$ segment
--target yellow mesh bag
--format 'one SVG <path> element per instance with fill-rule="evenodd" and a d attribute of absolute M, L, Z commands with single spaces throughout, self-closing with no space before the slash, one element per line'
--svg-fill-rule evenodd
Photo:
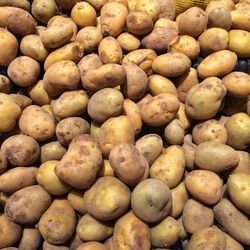
<path fill-rule="evenodd" d="M 205 9 L 209 2 L 211 2 L 211 0 L 174 0 L 176 9 L 176 13 L 179 14 L 183 12 L 189 8 L 192 7 L 196 6 L 197 7 L 201 7 L 199 8 Z"/>

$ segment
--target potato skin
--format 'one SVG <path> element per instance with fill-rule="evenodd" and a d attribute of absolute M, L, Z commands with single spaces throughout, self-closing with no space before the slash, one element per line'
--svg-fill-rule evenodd
<path fill-rule="evenodd" d="M 67 200 L 69 201 L 70 205 L 77 213 L 81 214 L 85 214 L 87 213 L 84 198 L 84 190 L 79 190 L 75 189 L 71 191 L 70 191 L 67 196 Z"/>
<path fill-rule="evenodd" d="M 77 249 L 78 250 L 90 250 L 88 249 L 95 250 L 108 250 L 108 248 L 104 245 L 98 242 L 93 242 L 94 241 L 90 242 L 84 243 L 80 245 L 79 246 Z"/>
<path fill-rule="evenodd" d="M 117 42 L 118 41 L 120 45 L 123 50 L 129 52 L 139 49 L 139 48 L 141 44 L 140 40 L 135 36 L 127 32 L 123 32 L 125 33 L 121 33 L 117 38 Z"/>
<path fill-rule="evenodd" d="M 96 69 L 103 65 L 103 64 L 100 58 L 97 54 L 93 54 L 94 53 L 84 56 L 78 64 L 78 67 L 80 71 L 82 77 L 86 72 L 88 71 L 86 70 L 92 69 Z"/>
<path fill-rule="evenodd" d="M 35 224 L 50 205 L 52 201 L 51 197 L 43 188 L 38 185 L 33 186 L 25 187 L 12 194 L 8 199 L 5 208 L 5 213 L 11 221 L 22 224 Z"/>
<path fill-rule="evenodd" d="M 66 152 L 66 149 L 57 141 L 53 141 L 55 142 L 52 142 L 45 144 L 41 147 L 41 163 L 43 163 L 50 160 L 61 160 L 63 156 Z"/>
<path fill-rule="evenodd" d="M 28 97 L 22 94 L 10 94 L 10 96 L 16 103 L 17 104 L 18 104 L 21 109 L 21 110 L 25 110 L 24 109 L 32 104 L 32 100 Z"/>
<path fill-rule="evenodd" d="M 19 249 L 22 250 L 30 250 L 37 249 L 39 247 L 41 240 L 41 236 L 38 230 L 39 229 L 33 228 L 24 228 L 21 240 L 18 246 Z"/>
<path fill-rule="evenodd" d="M 0 174 L 1 174 L 6 170 L 8 162 L 7 163 L 7 158 L 0 149 Z"/>
<path fill-rule="evenodd" d="M 11 83 L 8 77 L 4 76 L 5 75 L 0 75 L 0 93 L 2 93 L 9 94 L 11 91 Z"/>
<path fill-rule="evenodd" d="M 115 225 L 112 245 L 114 249 L 123 249 L 125 248 L 129 250 L 135 249 L 148 250 L 150 249 L 150 238 L 151 238 L 150 234 L 150 230 L 147 225 L 137 218 L 131 210 L 130 212 L 126 214 L 117 221 Z"/>
<path fill-rule="evenodd" d="M 247 30 L 245 31 L 250 31 L 250 23 L 249 16 L 250 18 L 249 9 L 245 8 L 239 9 L 239 8 L 231 11 L 232 21 L 232 27 L 236 29 Z"/>
<path fill-rule="evenodd" d="M 178 145 L 182 144 L 185 136 L 185 130 L 183 125 L 180 120 L 176 119 L 174 119 L 166 126 L 164 132 L 164 136 L 167 142 L 171 145 Z"/>

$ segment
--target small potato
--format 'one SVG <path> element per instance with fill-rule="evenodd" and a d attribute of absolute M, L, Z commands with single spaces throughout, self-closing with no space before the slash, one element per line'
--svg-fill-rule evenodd
<path fill-rule="evenodd" d="M 87 134 L 82 134 L 84 135 L 79 135 L 74 138 L 70 144 L 68 150 L 60 162 L 56 167 L 55 171 L 57 176 L 64 182 L 75 188 L 83 189 L 88 187 L 93 184 L 96 178 L 98 170 L 100 169 L 102 162 L 102 155 L 97 143 L 91 136 Z"/>
<path fill-rule="evenodd" d="M 135 35 L 145 35 L 150 32 L 153 28 L 153 21 L 150 15 L 144 12 L 138 11 L 134 11 L 129 13 L 126 19 L 126 25 L 129 32 Z"/>
<path fill-rule="evenodd" d="M 204 56 L 206 56 L 210 54 L 221 50 L 225 50 L 228 48 L 229 42 L 229 34 L 225 29 L 217 28 L 212 28 L 208 29 L 201 34 L 198 39 L 200 45 L 201 53 Z"/>
<path fill-rule="evenodd" d="M 85 215 L 81 217 L 76 228 L 76 231 L 82 240 L 87 241 L 101 241 L 109 237 L 113 234 L 113 227 L 111 223 L 105 222 L 100 221 L 88 214 L 85 214 Z"/>
<path fill-rule="evenodd" d="M 83 76 L 81 78 L 83 87 L 87 90 L 93 92 L 95 92 L 104 88 L 113 88 L 118 86 L 124 83 L 126 78 L 126 76 L 125 71 L 123 67 L 117 64 L 115 64 L 109 63 L 111 64 L 107 64 L 103 65 L 96 69 L 91 69 L 87 70 Z"/>
<path fill-rule="evenodd" d="M 25 134 L 30 136 L 39 141 L 44 141 L 53 137 L 55 133 L 55 125 L 53 120 L 51 116 L 45 111 L 40 107 L 36 105 L 31 105 L 24 109 L 24 110 L 20 118 L 19 123 L 20 130 Z"/>
<path fill-rule="evenodd" d="M 159 180 L 165 183 L 169 188 L 173 188 L 175 187 L 180 183 L 184 173 L 185 167 L 185 159 L 184 152 L 180 146 L 171 146 L 163 150 L 162 154 L 155 160 L 150 169 L 150 176 L 151 178 Z"/>
<path fill-rule="evenodd" d="M 209 141 L 220 142 L 218 143 L 226 144 L 228 135 L 227 136 L 227 131 L 225 127 L 216 120 L 212 119 L 207 121 L 206 121 L 195 126 L 194 126 L 192 134 L 192 138 L 193 138 L 195 144 L 198 145 L 202 143 L 202 142 Z"/>
<path fill-rule="evenodd" d="M 0 236 L 0 248 L 2 249 L 9 246 L 13 245 L 21 238 L 22 232 L 22 227 L 19 225 L 9 220 L 9 218 L 4 214 L 0 214 L 0 223 L 1 227 Z"/>
<path fill-rule="evenodd" d="M 192 37 L 188 35 L 181 35 L 183 36 L 179 36 L 171 40 L 171 41 L 169 44 L 169 52 L 178 52 L 183 54 L 190 58 L 190 60 L 193 60 L 198 57 L 198 56 L 200 52 L 200 46 L 198 42 Z"/>
<path fill-rule="evenodd" d="M 171 190 L 172 196 L 172 206 L 170 214 L 173 218 L 177 218 L 182 214 L 185 204 L 188 200 L 189 196 L 185 186 L 184 182 L 181 182 L 180 184 Z"/>
<path fill-rule="evenodd" d="M 248 174 L 250 174 L 250 167 L 249 169 L 250 163 L 250 154 L 249 156 L 248 152 L 242 151 L 237 151 L 238 154 L 240 159 L 239 163 L 233 170 L 232 168 L 231 174 L 241 172 Z"/>
<path fill-rule="evenodd" d="M 189 199 L 186 203 L 183 210 L 182 219 L 184 227 L 186 232 L 193 234 L 198 231 L 204 228 L 210 227 L 213 224 L 214 218 L 213 210 L 212 209 L 205 206 L 201 203 L 193 199 Z"/>
<path fill-rule="evenodd" d="M 58 160 L 58 161 L 62 159 L 63 155 L 66 153 L 66 149 L 57 141 L 53 142 L 51 142 L 43 145 L 41 148 L 41 163 L 43 163 L 47 161 L 54 160 Z"/>
<path fill-rule="evenodd" d="M 80 245 L 79 246 L 77 249 L 78 250 L 91 250 L 89 249 L 94 250 L 108 250 L 108 248 L 104 245 L 98 242 L 93 242 L 94 241 L 90 242 L 84 243 Z"/>
<path fill-rule="evenodd" d="M 159 18 L 154 24 L 154 28 L 164 28 L 176 31 L 178 34 L 178 26 L 177 22 L 170 20 L 166 18 Z"/>
<path fill-rule="evenodd" d="M 187 114 L 186 111 L 185 104 L 180 102 L 180 107 L 176 115 L 176 118 L 179 120 L 183 127 L 185 131 L 186 132 L 191 126 L 192 121 L 191 120 Z"/>
<path fill-rule="evenodd" d="M 221 198 L 222 196 L 222 192 L 223 182 L 218 175 L 210 171 L 204 170 L 193 170 L 186 176 L 185 180 L 185 184 L 187 189 L 192 196 L 205 204 L 210 205 L 216 204 Z"/>
<path fill-rule="evenodd" d="M 82 214 L 87 214 L 86 207 L 84 199 L 84 191 L 82 190 L 77 190 L 75 189 L 70 192 L 69 192 L 67 196 L 67 200 L 69 201 L 70 205 L 77 213 Z"/>
<path fill-rule="evenodd" d="M 52 65 L 58 62 L 63 61 L 73 61 L 74 63 L 78 63 L 82 58 L 84 54 L 82 46 L 79 42 L 71 42 L 73 43 L 69 43 L 60 48 L 55 50 L 48 55 L 44 63 L 44 69 L 45 71 Z"/>
<path fill-rule="evenodd" d="M 115 37 L 119 35 L 123 30 L 125 26 L 126 20 L 127 14 L 128 16 L 128 11 L 126 7 L 123 4 L 115 2 L 108 2 L 102 7 L 100 15 L 101 17 L 100 19 L 101 31 L 104 36 L 111 36 Z"/>
<path fill-rule="evenodd" d="M 38 248 L 41 242 L 41 236 L 38 230 L 39 229 L 33 228 L 24 228 L 23 232 L 22 237 L 18 246 L 18 249 L 23 250 L 34 250 Z"/>
<path fill-rule="evenodd" d="M 153 61 L 152 68 L 155 72 L 161 75 L 168 77 L 175 77 L 183 75 L 186 72 L 190 69 L 191 65 L 191 60 L 185 55 L 181 53 L 177 52 L 169 52 L 169 53 L 162 55 L 159 56 Z"/>
<path fill-rule="evenodd" d="M 174 20 L 176 15 L 175 4 L 176 3 L 172 0 L 167 0 L 165 1 L 159 1 L 160 5 L 160 13 L 159 17 L 162 18 L 171 19 L 169 20 Z"/>
<path fill-rule="evenodd" d="M 202 120 L 210 119 L 214 117 L 221 109 L 223 105 L 223 100 L 226 94 L 226 87 L 222 83 L 220 79 L 215 77 L 209 77 L 201 83 L 197 85 L 193 86 L 187 94 L 185 102 L 186 111 L 188 116 L 193 119 Z"/>
<path fill-rule="evenodd" d="M 87 72 L 85 71 L 92 69 L 96 69 L 103 65 L 102 61 L 101 60 L 98 55 L 92 53 L 92 54 L 87 55 L 81 59 L 82 60 L 78 63 L 78 67 L 81 73 L 81 77 L 82 76 Z"/>
<path fill-rule="evenodd" d="M 135 216 L 133 212 L 131 211 L 130 211 L 118 220 L 115 225 L 112 245 L 113 249 L 134 249 L 149 250 L 151 245 L 150 240 L 151 236 L 150 235 L 150 230 L 148 226 Z"/>
<path fill-rule="evenodd" d="M 1 35 L 0 42 L 0 46 L 3 48 L 0 53 L 0 66 L 8 66 L 11 62 L 16 57 L 18 49 L 18 42 L 15 36 L 6 29 L 4 28 L 0 28 L 0 37 Z"/>
<path fill-rule="evenodd" d="M 39 158 L 40 153 L 40 149 L 39 145 L 36 140 L 29 136 L 18 134 L 20 135 L 15 135 L 8 138 L 3 142 L 1 147 L 1 151 L 12 165 L 21 166 L 31 165 L 33 163 Z"/>
<path fill-rule="evenodd" d="M 127 32 L 123 32 L 125 33 L 121 33 L 117 38 L 117 42 L 118 41 L 121 47 L 124 51 L 129 52 L 139 49 L 139 48 L 141 44 L 140 40 L 135 36 Z"/>
<path fill-rule="evenodd" d="M 175 219 L 171 217 L 167 217 L 158 224 L 154 226 L 150 229 L 151 233 L 151 237 L 152 245 L 156 247 L 170 247 L 174 245 L 177 241 L 178 240 L 181 229 L 179 224 Z"/>
<path fill-rule="evenodd" d="M 135 9 L 136 11 L 140 11 L 146 13 L 151 16 L 152 20 L 155 21 L 157 20 L 160 14 L 161 8 L 160 2 L 156 0 L 137 0 L 135 5 Z"/>
<path fill-rule="evenodd" d="M 0 75 L 0 93 L 2 93 L 9 94 L 11 91 L 11 83 L 8 77 L 4 76 L 5 75 Z"/>
<path fill-rule="evenodd" d="M 55 169 L 59 161 L 47 161 L 41 165 L 40 166 L 37 173 L 36 179 L 39 185 L 45 189 L 46 191 L 52 195 L 61 195 L 67 193 L 71 188 L 67 185 L 62 182 L 57 176 L 55 172 Z"/>
<path fill-rule="evenodd" d="M 92 26 L 87 26 L 79 31 L 77 34 L 76 39 L 82 46 L 85 52 L 93 52 L 97 50 L 98 46 L 102 40 L 103 38 L 101 31 L 97 28 Z"/>
<path fill-rule="evenodd" d="M 91 215 L 97 219 L 104 221 L 108 221 L 117 218 L 123 214 L 128 209 L 130 201 L 130 192 L 128 187 L 118 179 L 114 177 L 110 176 L 105 176 L 107 177 L 102 177 L 97 180 L 94 184 L 84 195 L 84 199 L 87 211 Z"/>
<path fill-rule="evenodd" d="M 65 146 L 68 146 L 74 138 L 76 136 L 82 134 L 88 134 L 90 130 L 90 127 L 87 121 L 82 118 L 78 117 L 70 117 L 62 120 L 57 124 L 56 128 L 56 132 L 57 138 L 60 143 Z"/>
<path fill-rule="evenodd" d="M 243 30 L 230 30 L 229 33 L 229 44 L 228 46 L 229 50 L 230 50 L 236 53 L 239 58 L 249 58 L 250 56 L 250 49 L 248 45 L 250 42 L 250 32 Z"/>
<path fill-rule="evenodd" d="M 102 124 L 99 124 L 92 121 L 90 127 L 90 135 L 93 136 L 94 139 L 97 140 L 98 140 L 98 136 L 100 129 L 100 128 Z"/>
<path fill-rule="evenodd" d="M 231 11 L 232 21 L 232 26 L 233 28 L 243 30 L 250 31 L 250 16 L 249 9 L 246 8 L 242 9 L 235 9 Z"/>
<path fill-rule="evenodd" d="M 215 52 L 206 57 L 199 65 L 197 69 L 199 77 L 202 79 L 210 77 L 219 77 L 224 76 L 230 73 L 235 67 L 237 60 L 237 56 L 235 53 L 228 50 L 220 50 L 222 51 Z"/>
<path fill-rule="evenodd" d="M 36 183 L 37 168 L 35 167 L 16 167 L 7 171 L 0 175 L 0 191 L 9 194 L 11 194 L 23 188 L 37 184 Z"/>
<path fill-rule="evenodd" d="M 228 137 L 227 144 L 235 149 L 242 150 L 246 149 L 249 146 L 250 142 L 250 116 L 245 113 L 237 113 L 229 118 L 226 123 L 225 126 L 227 130 L 228 134 Z"/>
<path fill-rule="evenodd" d="M 208 22 L 208 17 L 206 13 L 200 8 L 196 7 L 192 7 L 182 13 L 178 21 L 178 28 L 180 33 L 184 35 L 188 35 L 196 38 L 197 37 L 205 30 Z"/>
<path fill-rule="evenodd" d="M 6 170 L 8 162 L 7 161 L 7 157 L 2 153 L 4 152 L 0 151 L 0 174 L 1 174 Z M 1 175 L 0 178 L 1 180 Z"/>
<path fill-rule="evenodd" d="M 184 138 L 185 134 L 185 130 L 183 125 L 182 124 L 178 119 L 174 119 L 167 125 L 164 131 L 164 136 L 167 142 L 171 145 L 179 145 L 183 143 Z"/>
<path fill-rule="evenodd" d="M 146 73 L 138 66 L 135 64 L 126 62 L 122 64 L 124 68 L 126 73 L 126 79 L 125 83 L 121 86 L 121 91 L 125 97 L 126 97 L 133 101 L 138 100 L 142 98 L 146 91 L 148 79 Z"/>
<path fill-rule="evenodd" d="M 74 211 L 71 207 L 69 203 L 66 199 L 60 198 L 62 199 L 55 199 L 50 206 L 42 216 L 38 224 L 39 231 L 43 237 L 46 241 L 52 244 L 62 244 L 68 241 L 73 235 L 76 225 L 76 216 Z"/>
<path fill-rule="evenodd" d="M 98 177 L 113 176 L 115 175 L 114 171 L 109 162 L 109 160 L 104 159 L 103 163 L 100 170 L 99 169 Z"/>
<path fill-rule="evenodd" d="M 29 57 L 25 56 L 21 56 L 16 58 L 9 64 L 8 69 L 8 75 L 11 80 L 16 84 L 21 87 L 25 87 L 29 86 L 35 82 L 38 77 L 40 73 L 40 66 L 37 61 Z"/>
<path fill-rule="evenodd" d="M 51 197 L 43 188 L 38 185 L 30 186 L 19 190 L 11 195 L 8 199 L 5 208 L 5 214 L 9 217 L 11 221 L 22 224 L 35 224 L 40 218 L 50 205 L 52 201 Z"/>
<path fill-rule="evenodd" d="M 142 69 L 143 69 L 148 76 L 153 74 L 152 67 L 152 63 L 157 56 L 157 55 L 153 50 L 149 49 L 138 49 L 127 54 L 123 59 L 122 63 L 128 62 L 133 63 L 137 65 Z"/>
<path fill-rule="evenodd" d="M 122 181 L 126 184 L 130 186 L 134 186 L 141 181 L 144 177 L 145 172 L 149 172 L 148 171 L 149 168 L 148 163 L 144 157 L 140 152 L 139 150 L 135 148 L 135 146 L 129 143 L 119 143 L 121 144 L 115 146 L 111 151 L 109 157 L 109 161 L 111 166 L 114 171 L 115 175 Z"/>
<path fill-rule="evenodd" d="M 24 95 L 20 94 L 10 94 L 9 96 L 14 100 L 17 105 L 18 103 L 18 106 L 22 109 L 20 110 L 24 110 L 24 109 L 32 104 L 32 100 L 28 97 Z"/>

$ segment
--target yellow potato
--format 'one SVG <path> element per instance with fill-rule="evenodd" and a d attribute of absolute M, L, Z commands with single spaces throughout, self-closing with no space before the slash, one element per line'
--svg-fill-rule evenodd
<path fill-rule="evenodd" d="M 137 0 L 135 6 L 135 10 L 138 11 L 140 11 L 149 14 L 153 20 L 154 21 L 156 21 L 158 18 L 160 14 L 161 8 L 160 2 L 156 0 Z"/>
<path fill-rule="evenodd" d="M 179 145 L 183 143 L 184 138 L 185 134 L 185 130 L 183 125 L 180 120 L 176 119 L 174 119 L 166 126 L 164 132 L 164 136 L 167 142 L 171 145 Z"/>
<path fill-rule="evenodd" d="M 188 115 L 187 116 L 185 105 L 184 103 L 180 102 L 180 107 L 176 115 L 176 117 L 181 123 L 185 131 L 187 131 L 191 126 L 192 122 Z"/>
<path fill-rule="evenodd" d="M 156 22 L 155 21 L 154 28 L 160 27 L 170 29 L 176 31 L 178 34 L 178 26 L 177 22 L 170 20 L 166 18 L 161 18 L 163 17 L 159 18 Z"/>
<path fill-rule="evenodd" d="M 80 214 L 87 214 L 86 207 L 84 199 L 84 192 L 83 190 L 79 190 L 75 189 L 68 193 L 67 198 L 69 202 L 71 207 L 77 212 Z"/>
<path fill-rule="evenodd" d="M 126 51 L 126 52 L 130 52 L 139 49 L 139 48 L 141 44 L 140 40 L 135 36 L 127 32 L 123 32 L 125 33 L 121 33 L 117 38 L 117 42 L 118 41 L 122 49 Z"/>
<path fill-rule="evenodd" d="M 250 31 L 250 16 L 249 9 L 245 8 L 243 9 L 235 9 L 231 11 L 232 21 L 232 27 L 236 29 L 247 30 L 245 31 Z"/>
<path fill-rule="evenodd" d="M 41 148 L 41 163 L 43 163 L 47 161 L 54 160 L 58 160 L 58 161 L 62 159 L 63 155 L 66 153 L 66 149 L 57 141 L 53 142 L 51 142 L 43 145 Z"/>

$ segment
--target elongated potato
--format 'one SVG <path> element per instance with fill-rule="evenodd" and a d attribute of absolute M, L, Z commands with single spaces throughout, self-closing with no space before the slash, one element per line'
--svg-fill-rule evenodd
<path fill-rule="evenodd" d="M 34 250 L 38 248 L 41 242 L 41 235 L 38 230 L 39 229 L 33 228 L 24 228 L 23 232 L 22 237 L 18 246 L 19 249 L 22 250 Z"/>
<path fill-rule="evenodd" d="M 67 196 L 67 200 L 69 201 L 70 205 L 77 213 L 81 214 L 85 214 L 87 213 L 84 198 L 84 190 L 79 190 L 75 189 L 70 192 L 69 192 Z"/>

